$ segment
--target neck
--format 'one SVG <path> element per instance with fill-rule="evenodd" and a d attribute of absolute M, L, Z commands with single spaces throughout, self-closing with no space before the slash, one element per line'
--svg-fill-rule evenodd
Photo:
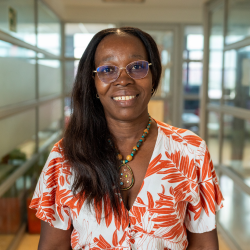
<path fill-rule="evenodd" d="M 132 143 L 139 138 L 142 134 L 148 123 L 149 119 L 148 113 L 147 111 L 137 118 L 133 120 L 129 120 L 123 121 L 115 119 L 110 117 L 106 117 L 107 123 L 110 131 L 114 137 L 114 140 L 115 138 L 117 144 L 124 143 L 125 141 L 129 143 L 130 142 Z"/>

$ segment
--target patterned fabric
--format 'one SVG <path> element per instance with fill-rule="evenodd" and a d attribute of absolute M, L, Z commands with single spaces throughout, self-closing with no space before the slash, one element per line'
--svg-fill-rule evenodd
<path fill-rule="evenodd" d="M 74 249 L 85 249 L 98 250 L 102 249 L 125 250 L 135 249 L 146 250 L 184 250 L 188 246 L 186 231 L 186 227 L 190 232 L 201 233 L 215 229 L 215 214 L 222 206 L 223 198 L 218 184 L 218 180 L 205 142 L 196 135 L 187 130 L 179 129 L 157 121 L 158 135 L 154 150 L 143 182 L 138 195 L 131 209 L 127 212 L 119 193 L 123 216 L 120 221 L 112 212 L 108 199 L 104 199 L 96 210 L 93 205 L 89 208 L 83 199 L 78 196 L 73 196 L 71 189 L 73 178 L 70 166 L 64 156 L 60 141 L 54 146 L 39 179 L 30 207 L 38 210 L 35 216 L 49 223 L 53 227 L 65 230 L 69 229 L 72 223 L 74 229 L 71 236 L 71 244 Z"/>

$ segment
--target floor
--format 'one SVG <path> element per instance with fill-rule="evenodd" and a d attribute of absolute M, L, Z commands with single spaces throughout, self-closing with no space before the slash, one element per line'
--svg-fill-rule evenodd
<path fill-rule="evenodd" d="M 39 240 L 39 235 L 35 235 L 25 234 L 25 235 L 22 240 L 17 250 L 37 250 L 37 248 Z M 221 235 L 219 233 L 219 249 L 222 250 L 230 250 L 226 243 L 223 239 Z M 0 249 L 1 250 L 1 247 Z"/>

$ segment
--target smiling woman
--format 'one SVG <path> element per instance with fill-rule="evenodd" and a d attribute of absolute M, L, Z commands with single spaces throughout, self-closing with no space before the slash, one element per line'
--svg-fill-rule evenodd
<path fill-rule="evenodd" d="M 210 156 L 204 141 L 190 131 L 173 127 L 151 118 L 148 112 L 148 104 L 159 84 L 161 72 L 161 63 L 157 46 L 152 37 L 137 28 L 126 27 L 124 28 L 103 30 L 95 35 L 81 58 L 72 94 L 73 113 L 63 139 L 55 145 L 41 175 L 30 207 L 38 210 L 36 216 L 43 220 L 39 250 L 55 249 L 66 250 L 71 249 L 70 245 L 75 249 L 122 249 L 126 250 L 133 249 L 178 250 L 187 249 L 218 249 L 217 235 L 215 228 L 215 214 L 222 206 L 222 196 Z"/>

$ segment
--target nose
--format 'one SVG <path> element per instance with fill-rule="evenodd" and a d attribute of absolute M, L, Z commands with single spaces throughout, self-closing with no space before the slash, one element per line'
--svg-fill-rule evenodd
<path fill-rule="evenodd" d="M 130 77 L 127 73 L 125 66 L 124 68 L 120 68 L 120 72 L 119 76 L 115 82 L 113 83 L 116 85 L 121 85 L 125 86 L 129 84 L 133 84 L 134 83 L 134 79 Z"/>

